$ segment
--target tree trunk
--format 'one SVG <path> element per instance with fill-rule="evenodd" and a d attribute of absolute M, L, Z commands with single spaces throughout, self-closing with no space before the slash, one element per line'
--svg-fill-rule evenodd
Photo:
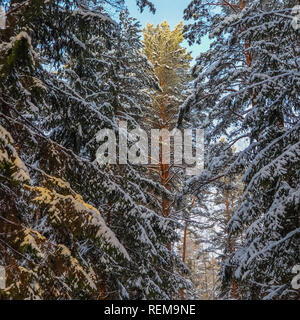
<path fill-rule="evenodd" d="M 226 215 L 226 220 L 227 224 L 230 220 L 231 218 L 230 206 L 229 191 L 230 190 L 226 190 L 225 193 L 225 197 Z M 235 281 L 233 281 L 232 284 L 232 298 L 236 300 L 238 300 L 239 299 L 237 291 L 237 286 Z M 230 240 L 230 236 L 228 233 L 228 249 L 230 254 L 232 254 L 234 251 L 234 244 L 232 240 L 231 238 Z"/>

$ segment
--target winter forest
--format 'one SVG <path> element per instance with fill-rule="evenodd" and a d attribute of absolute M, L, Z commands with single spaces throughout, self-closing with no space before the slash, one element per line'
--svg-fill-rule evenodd
<path fill-rule="evenodd" d="M 293 0 L 185 0 L 185 9 L 175 28 L 165 21 L 143 25 L 127 9 L 128 1 L 142 14 L 156 15 L 158 11 L 153 0 L 0 0 L 0 300 L 300 300 L 300 1 Z M 195 129 L 203 133 L 202 170 L 192 176 L 186 173 L 193 163 L 179 162 L 174 145 L 166 150 L 162 132 L 189 132 L 193 153 L 197 148 Z M 159 148 L 157 161 L 141 164 L 127 159 L 146 155 L 135 144 L 142 139 L 133 134 L 124 142 L 130 153 L 122 154 L 120 125 L 125 122 L 129 130 L 142 127 L 144 133 L 158 132 L 157 141 Z M 200 45 L 204 40 L 209 42 L 209 49 L 192 56 L 191 46 Z M 98 135 L 104 130 L 115 133 L 115 143 Z M 112 155 L 116 156 L 117 164 L 101 161 Z M 152 143 L 146 139 L 146 144 L 151 149 Z"/>

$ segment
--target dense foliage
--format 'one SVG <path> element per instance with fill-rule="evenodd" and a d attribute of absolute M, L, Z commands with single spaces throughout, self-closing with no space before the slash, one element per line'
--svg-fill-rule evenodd
<path fill-rule="evenodd" d="M 6 270 L 6 287 L 0 290 L 0 299 L 185 299 L 300 299 L 300 291 L 292 283 L 294 266 L 300 264 L 300 71 L 299 27 L 293 19 L 300 1 L 229 0 L 225 1 L 191 0 L 184 12 L 185 24 L 181 22 L 172 30 L 166 21 L 156 26 L 148 23 L 142 33 L 140 24 L 128 14 L 125 0 L 0 0 L 6 12 L 5 25 L 0 24 L 0 267 Z M 175 133 L 186 128 L 205 129 L 204 168 L 200 174 L 191 177 L 184 174 L 188 164 L 177 162 L 175 148 L 165 151 L 164 131 Z M 148 132 L 156 128 L 160 149 L 159 158 L 147 165 L 130 162 L 130 156 L 141 156 L 142 150 L 134 148 L 138 138 L 133 134 L 124 135 L 124 122 L 129 130 L 141 128 Z M 192 57 L 183 46 L 184 37 L 191 44 L 210 40 L 210 49 L 200 55 L 191 69 Z M 155 7 L 150 0 L 135 0 L 141 12 L 146 8 L 155 14 Z M 114 134 L 116 145 L 99 133 L 102 128 Z M 125 143 L 130 155 L 119 153 L 123 141 L 128 138 Z M 104 161 L 112 154 L 116 154 L 116 164 Z"/>
<path fill-rule="evenodd" d="M 183 114 L 196 116 L 202 127 L 206 129 L 206 138 L 209 149 L 222 136 L 226 137 L 228 143 L 217 148 L 213 161 L 216 165 L 209 164 L 203 174 L 189 182 L 188 187 L 191 192 L 198 193 L 209 183 L 219 180 L 222 175 L 243 174 L 244 192 L 241 203 L 235 211 L 227 226 L 231 236 L 239 236 L 241 242 L 226 261 L 227 271 L 222 274 L 222 280 L 225 287 L 231 286 L 232 282 L 237 282 L 240 298 L 249 299 L 295 299 L 299 293 L 290 285 L 293 277 L 292 269 L 299 261 L 300 182 L 299 115 L 299 47 L 299 30 L 292 27 L 292 9 L 299 1 L 222 1 L 218 4 L 214 4 L 209 1 L 193 0 L 185 11 L 185 18 L 195 20 L 186 29 L 186 35 L 190 42 L 201 41 L 202 35 L 209 34 L 212 40 L 210 50 L 199 56 L 193 71 L 196 78 L 194 92 L 183 107 Z M 224 156 L 229 147 L 243 140 L 242 146 L 237 154 L 233 154 L 231 161 L 222 164 Z M 223 167 L 224 171 L 217 174 L 211 167 Z"/>
<path fill-rule="evenodd" d="M 128 127 L 135 127 L 151 105 L 151 93 L 159 88 L 152 66 L 142 54 L 138 23 L 123 10 L 117 22 L 111 19 L 105 2 L 58 1 L 32 1 L 8 2 L 6 29 L 0 31 L 0 42 L 1 170 L 1 204 L 0 263 L 7 268 L 7 288 L 0 293 L 2 298 L 83 299 L 170 299 L 184 283 L 179 270 L 183 268 L 175 253 L 167 248 L 168 244 L 179 238 L 176 233 L 177 223 L 160 215 L 160 204 L 156 196 L 167 192 L 164 187 L 149 178 L 148 169 L 131 165 L 103 166 L 96 161 L 97 151 L 102 142 L 97 139 L 97 132 L 104 127 L 118 132 L 119 120 L 127 121 Z M 150 1 L 137 1 L 141 8 Z M 114 6 L 120 6 L 122 1 L 114 1 Z"/>

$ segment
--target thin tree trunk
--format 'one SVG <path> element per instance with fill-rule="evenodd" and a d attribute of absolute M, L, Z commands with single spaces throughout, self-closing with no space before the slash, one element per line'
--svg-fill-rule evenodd
<path fill-rule="evenodd" d="M 186 251 L 187 237 L 188 225 L 188 221 L 186 220 L 184 232 L 183 241 L 182 259 L 182 262 L 185 263 L 186 257 Z M 181 289 L 180 292 L 180 296 L 181 300 L 184 300 L 184 289 Z M 190 213 L 194 205 L 196 199 L 195 195 L 194 197 L 191 204 Z"/>
<path fill-rule="evenodd" d="M 229 194 L 229 190 L 226 190 L 225 193 L 225 197 L 226 215 L 226 219 L 227 223 L 229 222 L 231 218 L 230 205 Z M 232 298 L 236 300 L 240 299 L 239 298 L 237 291 L 237 286 L 235 281 L 233 281 L 232 284 Z M 234 244 L 232 240 L 230 238 L 228 233 L 228 249 L 230 254 L 232 254 L 234 251 Z"/>

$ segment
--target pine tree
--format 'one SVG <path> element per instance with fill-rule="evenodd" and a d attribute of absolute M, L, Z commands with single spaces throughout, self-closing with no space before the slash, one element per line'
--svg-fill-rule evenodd
<path fill-rule="evenodd" d="M 153 129 L 167 129 L 170 133 L 176 126 L 176 116 L 179 109 L 179 105 L 183 102 L 184 92 L 187 88 L 187 84 L 189 80 L 188 72 L 189 64 L 192 58 L 181 45 L 183 38 L 182 32 L 183 28 L 182 22 L 177 25 L 174 30 L 170 30 L 169 24 L 165 21 L 160 25 L 155 26 L 148 24 L 144 30 L 143 51 L 153 65 L 155 73 L 159 81 L 161 92 L 154 95 L 151 113 L 151 118 L 146 120 Z M 158 165 L 154 166 L 154 171 L 158 173 L 162 185 L 170 192 L 174 194 L 174 190 L 178 187 L 178 181 L 177 177 L 181 175 L 181 169 L 174 166 L 174 158 L 171 164 L 164 161 L 166 157 L 163 153 L 163 148 Z M 172 199 L 162 197 L 162 215 L 166 217 L 170 217 L 172 205 Z M 169 143 L 162 138 L 159 145 Z"/>
<path fill-rule="evenodd" d="M 160 90 L 152 94 L 153 102 L 149 114 L 144 120 L 147 128 L 156 129 L 160 131 L 159 144 L 159 158 L 151 162 L 151 174 L 152 178 L 161 183 L 167 192 L 161 194 L 161 216 L 179 221 L 183 219 L 184 210 L 176 204 L 176 194 L 182 186 L 184 178 L 183 165 L 176 165 L 174 148 L 171 144 L 170 136 L 164 132 L 173 133 L 176 128 L 176 116 L 179 110 L 179 106 L 184 100 L 190 79 L 188 71 L 190 62 L 192 59 L 190 55 L 182 45 L 183 37 L 182 31 L 183 27 L 182 21 L 172 30 L 167 22 L 165 21 L 155 27 L 148 23 L 143 32 L 144 37 L 143 42 L 143 52 L 153 66 L 155 74 L 158 78 Z M 173 250 L 171 241 L 168 246 L 169 250 Z M 168 147 L 170 147 L 170 157 L 168 157 Z M 182 295 L 184 288 L 182 287 L 179 294 Z M 188 272 L 185 269 L 184 273 Z M 184 264 L 184 257 L 182 261 Z"/>

